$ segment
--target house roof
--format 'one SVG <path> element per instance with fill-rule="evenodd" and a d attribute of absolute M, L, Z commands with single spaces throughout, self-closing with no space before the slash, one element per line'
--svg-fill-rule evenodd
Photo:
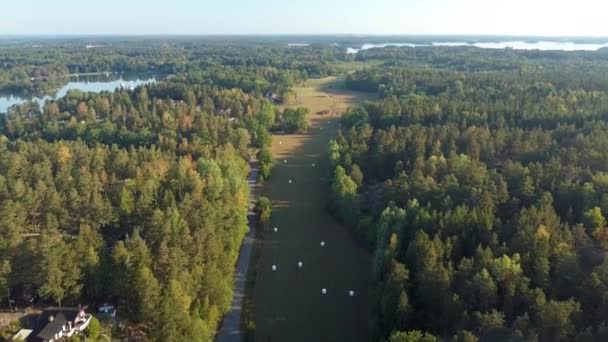
<path fill-rule="evenodd" d="M 57 332 L 61 331 L 64 324 L 69 321 L 74 321 L 78 315 L 79 309 L 77 308 L 71 308 L 49 307 L 44 310 L 38 318 L 36 328 L 34 331 L 34 336 L 45 340 L 49 340 L 53 338 Z M 52 321 L 48 318 L 53 317 Z"/>
<path fill-rule="evenodd" d="M 37 337 L 44 340 L 49 340 L 53 339 L 55 335 L 63 329 L 63 325 L 64 325 L 66 321 L 61 322 L 59 322 L 54 321 L 49 323 L 35 336 Z"/>

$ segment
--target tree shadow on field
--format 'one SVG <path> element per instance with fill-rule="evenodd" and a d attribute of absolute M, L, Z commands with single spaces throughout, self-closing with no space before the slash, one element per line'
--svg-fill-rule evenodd
<path fill-rule="evenodd" d="M 366 100 L 373 100 L 377 99 L 377 94 L 369 92 L 354 91 L 346 89 L 345 82 L 343 78 L 336 78 L 331 81 L 324 83 L 317 88 L 321 92 L 326 93 L 330 97 L 334 96 L 340 97 L 344 101 L 347 106 L 353 105 L 359 102 Z"/>

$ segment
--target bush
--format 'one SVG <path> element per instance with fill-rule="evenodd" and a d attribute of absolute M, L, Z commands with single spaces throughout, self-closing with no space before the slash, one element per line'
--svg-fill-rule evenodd
<path fill-rule="evenodd" d="M 259 162 L 260 172 L 260 176 L 262 180 L 268 179 L 275 162 L 269 149 L 265 147 L 259 150 L 257 154 L 257 158 Z"/>
<path fill-rule="evenodd" d="M 21 322 L 19 320 L 15 320 L 10 323 L 6 326 L 4 328 L 0 329 L 0 340 L 5 340 L 7 341 L 22 328 Z"/>
<path fill-rule="evenodd" d="M 92 316 L 89 326 L 87 330 L 87 337 L 92 340 L 95 341 L 98 339 L 102 332 L 102 328 L 101 324 L 97 318 L 93 317 Z"/>
<path fill-rule="evenodd" d="M 264 197 L 261 197 L 257 200 L 255 210 L 257 222 L 262 225 L 264 225 L 268 223 L 270 219 L 272 210 L 272 206 L 271 202 L 268 198 Z"/>
<path fill-rule="evenodd" d="M 279 129 L 287 133 L 292 133 L 296 132 L 300 133 L 306 131 L 308 128 L 308 122 L 307 118 L 309 114 L 309 109 L 305 107 L 300 107 L 296 109 L 286 108 L 283 112 L 280 118 L 280 122 L 278 126 Z"/>

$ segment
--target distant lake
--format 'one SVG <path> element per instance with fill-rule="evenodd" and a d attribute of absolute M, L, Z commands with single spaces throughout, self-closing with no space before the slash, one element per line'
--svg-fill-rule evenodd
<path fill-rule="evenodd" d="M 560 42 L 558 41 L 540 41 L 536 42 L 514 41 L 506 41 L 504 42 L 479 42 L 475 43 L 459 42 L 434 42 L 430 44 L 400 43 L 365 44 L 360 47 L 362 48 L 347 48 L 347 53 L 354 54 L 360 51 L 375 48 L 382 48 L 390 46 L 402 47 L 406 46 L 411 47 L 448 46 L 473 46 L 481 48 L 501 49 L 510 48 L 520 50 L 541 50 L 545 51 L 550 50 L 573 51 L 595 51 L 604 47 L 608 47 L 608 43 L 603 44 L 589 43 Z"/>
<path fill-rule="evenodd" d="M 106 76 L 90 76 L 70 77 L 68 83 L 64 86 L 57 90 L 54 94 L 41 97 L 22 97 L 16 94 L 0 94 L 0 113 L 7 113 L 9 107 L 22 103 L 28 100 L 32 100 L 38 103 L 42 106 L 46 100 L 55 100 L 63 97 L 71 90 L 79 90 L 83 92 L 94 92 L 98 93 L 104 91 L 108 91 L 112 92 L 117 88 L 133 88 L 143 84 L 156 83 L 156 77 L 152 76 L 139 76 L 135 75 L 129 76 L 124 76 L 113 74 Z"/>

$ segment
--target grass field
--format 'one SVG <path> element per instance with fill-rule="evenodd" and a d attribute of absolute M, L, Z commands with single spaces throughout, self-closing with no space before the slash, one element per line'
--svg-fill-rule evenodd
<path fill-rule="evenodd" d="M 296 89 L 298 96 L 296 106 L 310 107 L 310 129 L 306 134 L 274 135 L 272 150 L 278 162 L 269 180 L 264 184 L 261 193 L 273 201 L 273 216 L 268 229 L 263 233 L 264 239 L 256 243 L 255 282 L 253 293 L 252 317 L 256 326 L 255 341 L 369 341 L 371 302 L 370 298 L 371 256 L 356 244 L 346 229 L 336 222 L 325 210 L 327 191 L 326 177 L 328 173 L 325 153 L 329 140 L 337 134 L 339 113 L 356 101 L 364 99 L 364 95 L 340 89 L 340 81 L 333 77 L 319 80 L 312 80 Z M 335 115 L 317 115 L 320 111 L 330 109 L 335 106 Z M 350 289 L 356 291 L 353 298 L 347 294 Z M 276 273 L 271 270 L 272 264 L 278 266 Z M 297 267 L 298 261 L 303 261 L 303 269 Z M 327 295 L 322 295 L 321 288 L 327 288 Z M 277 234 L 271 231 L 275 226 L 279 229 Z M 325 241 L 325 247 L 320 246 L 320 241 Z"/>

